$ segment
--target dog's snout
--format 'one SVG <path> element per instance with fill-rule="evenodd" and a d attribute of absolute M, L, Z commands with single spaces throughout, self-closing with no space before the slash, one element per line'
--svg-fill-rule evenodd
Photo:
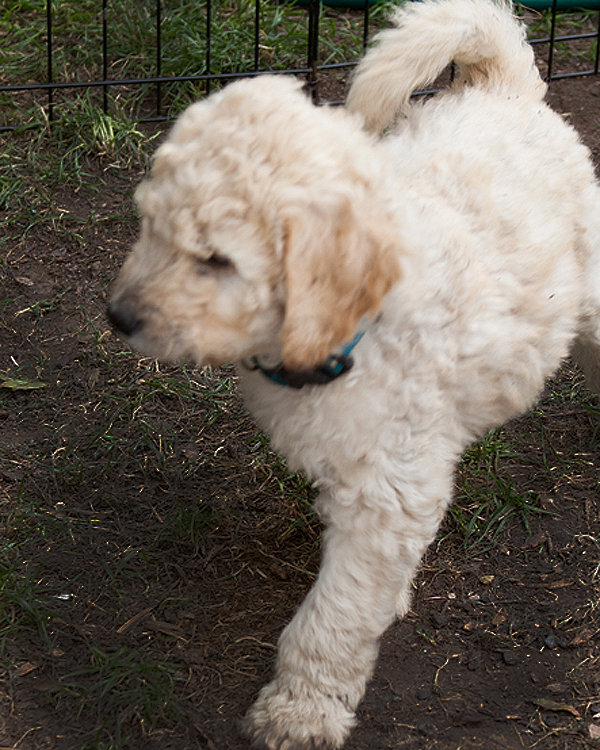
<path fill-rule="evenodd" d="M 143 321 L 137 311 L 123 302 L 112 301 L 108 308 L 108 317 L 113 327 L 120 333 L 129 337 L 140 331 L 143 326 Z"/>

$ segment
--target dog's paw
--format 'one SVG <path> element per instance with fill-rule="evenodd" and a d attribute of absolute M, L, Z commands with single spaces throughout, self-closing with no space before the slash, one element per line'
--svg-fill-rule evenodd
<path fill-rule="evenodd" d="M 307 684 L 295 684 L 293 689 L 289 684 L 277 679 L 262 689 L 256 702 L 247 713 L 242 722 L 242 732 L 257 750 L 333 750 L 340 748 L 355 723 L 354 713 L 347 706 L 343 696 L 330 696 L 319 692 Z"/>

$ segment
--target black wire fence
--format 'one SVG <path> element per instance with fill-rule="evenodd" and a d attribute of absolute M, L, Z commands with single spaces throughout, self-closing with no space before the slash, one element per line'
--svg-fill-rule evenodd
<path fill-rule="evenodd" d="M 96 34 L 71 38 L 65 35 L 65 18 L 60 33 L 56 29 L 56 19 L 65 0 L 40 0 L 27 21 L 34 30 L 31 45 L 27 45 L 22 32 L 16 36 L 9 15 L 0 20 L 0 38 L 7 64 L 0 64 L 0 130 L 7 130 L 24 123 L 18 115 L 33 105 L 43 112 L 45 121 L 54 121 L 60 113 L 60 101 L 79 92 L 94 92 L 98 105 L 107 113 L 130 94 L 137 104 L 129 113 L 139 121 L 162 121 L 175 115 L 179 105 L 172 88 L 193 85 L 192 98 L 198 98 L 231 79 L 276 71 L 302 76 L 316 101 L 335 101 L 343 90 L 342 79 L 357 62 L 373 28 L 373 17 L 384 26 L 385 12 L 368 0 L 330 0 L 326 6 L 317 0 L 303 0 L 302 5 L 290 5 L 296 27 L 293 44 L 295 59 L 278 60 L 276 46 L 268 42 L 282 35 L 287 16 L 284 11 L 266 33 L 264 11 L 268 0 L 245 0 L 247 13 L 242 23 L 227 25 L 227 12 L 235 16 L 237 0 L 230 0 L 231 8 L 224 7 L 225 0 L 200 0 L 193 6 L 198 15 L 193 29 L 202 43 L 177 71 L 175 60 L 166 52 L 187 45 L 191 34 L 184 30 L 169 36 L 165 33 L 172 0 L 148 0 L 144 5 L 146 35 L 142 39 L 141 21 L 130 14 L 115 16 L 113 0 L 88 0 L 96 10 L 78 22 L 93 25 Z M 536 9 L 518 8 L 532 25 L 531 37 L 547 80 L 598 74 L 600 54 L 600 0 L 552 0 L 535 0 Z M 129 22 L 131 39 L 138 37 L 130 52 L 120 44 L 118 53 L 114 53 L 114 35 Z M 86 50 L 93 60 L 73 68 L 65 65 L 65 56 Z M 20 54 L 24 60 L 37 56 L 37 67 L 22 73 L 14 61 Z M 145 65 L 132 74 L 123 60 L 139 58 L 142 47 Z M 334 37 L 342 27 L 346 32 L 341 45 Z M 323 40 L 323 26 L 329 31 L 327 45 Z M 244 56 L 238 57 L 236 49 L 244 47 Z M 25 51 L 10 46 L 25 43 Z"/>

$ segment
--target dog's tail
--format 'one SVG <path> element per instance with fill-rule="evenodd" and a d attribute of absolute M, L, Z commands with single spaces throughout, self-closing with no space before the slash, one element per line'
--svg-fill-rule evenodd
<path fill-rule="evenodd" d="M 363 116 L 366 129 L 379 134 L 398 117 L 408 111 L 410 97 L 413 92 L 433 82 L 449 63 L 454 62 L 458 68 L 458 78 L 454 86 L 469 85 L 492 89 L 503 89 L 519 96 L 527 95 L 542 99 L 547 89 L 534 64 L 533 49 L 525 42 L 525 30 L 512 14 L 510 0 L 425 0 L 408 3 L 396 11 L 392 17 L 395 27 L 379 33 L 376 44 L 367 53 L 358 67 L 348 96 L 347 107 Z"/>

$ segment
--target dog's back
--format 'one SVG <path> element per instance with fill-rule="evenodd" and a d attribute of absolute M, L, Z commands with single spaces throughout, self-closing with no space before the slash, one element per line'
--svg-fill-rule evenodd
<path fill-rule="evenodd" d="M 347 109 L 362 116 L 365 129 L 379 135 L 401 117 L 407 118 L 415 132 L 420 132 L 418 165 L 412 179 L 417 179 L 425 168 L 425 150 L 448 154 L 461 127 L 464 144 L 466 119 L 470 121 L 468 142 L 475 141 L 482 153 L 498 155 L 506 145 L 503 132 L 495 132 L 492 122 L 497 121 L 507 131 L 509 122 L 519 123 L 512 133 L 512 139 L 526 147 L 518 160 L 507 158 L 513 166 L 518 162 L 524 170 L 520 179 L 509 181 L 514 192 L 520 180 L 536 188 L 530 202 L 532 212 L 535 197 L 537 204 L 559 202 L 564 212 L 564 201 L 570 202 L 572 215 L 580 228 L 577 246 L 584 290 L 580 306 L 578 333 L 572 352 L 585 371 L 588 386 L 600 394 L 600 190 L 595 182 L 587 150 L 577 143 L 576 132 L 542 103 L 547 88 L 535 66 L 532 48 L 527 44 L 525 28 L 512 14 L 510 3 L 502 0 L 425 0 L 405 4 L 393 16 L 394 27 L 381 33 L 358 67 L 348 96 Z M 446 94 L 439 99 L 440 107 L 411 108 L 409 101 L 414 91 L 433 82 L 451 61 L 457 65 L 457 76 Z M 462 91 L 472 93 L 467 104 L 453 106 L 452 100 Z M 469 179 L 457 172 L 456 193 L 463 191 Z M 544 177 L 525 170 L 544 164 Z M 438 133 L 447 133 L 449 140 L 435 141 Z M 553 150 L 545 154 L 540 150 L 548 148 L 548 142 L 553 143 Z M 551 255 L 550 243 L 540 250 Z M 404 141 L 397 151 L 407 148 Z"/>
<path fill-rule="evenodd" d="M 531 47 L 525 43 L 525 30 L 513 16 L 508 2 L 495 3 L 490 0 L 425 0 L 400 7 L 392 17 L 395 27 L 379 34 L 376 45 L 370 49 L 358 67 L 347 100 L 347 109 L 362 114 L 368 131 L 380 133 L 409 108 L 409 97 L 416 90 L 433 82 L 449 63 L 454 62 L 459 70 L 453 89 L 466 85 L 480 86 L 486 89 L 508 89 L 516 95 L 543 99 L 546 88 L 535 65 Z"/>

